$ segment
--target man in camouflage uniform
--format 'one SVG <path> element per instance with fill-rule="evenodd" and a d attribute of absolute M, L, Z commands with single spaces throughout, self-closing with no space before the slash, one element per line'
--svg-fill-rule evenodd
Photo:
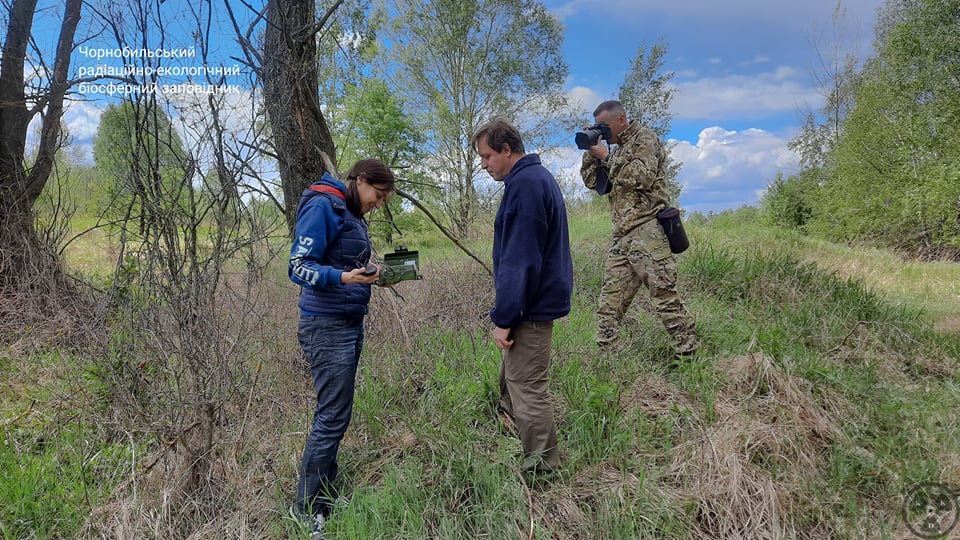
<path fill-rule="evenodd" d="M 605 101 L 593 113 L 596 123 L 603 122 L 610 126 L 610 143 L 617 144 L 612 154 L 600 139 L 583 156 L 581 174 L 585 185 L 591 189 L 597 188 L 598 170 L 602 179 L 604 171 L 612 186 L 609 193 L 613 227 L 613 238 L 605 263 L 605 275 L 598 311 L 597 345 L 606 349 L 617 340 L 623 318 L 640 287 L 647 288 L 655 306 L 657 314 L 674 341 L 676 353 L 680 357 L 694 354 L 699 346 L 693 319 L 685 308 L 677 291 L 677 265 L 664 232 L 655 215 L 669 203 L 665 188 L 665 148 L 656 133 L 634 121 L 628 121 L 624 107 L 617 101 Z"/>

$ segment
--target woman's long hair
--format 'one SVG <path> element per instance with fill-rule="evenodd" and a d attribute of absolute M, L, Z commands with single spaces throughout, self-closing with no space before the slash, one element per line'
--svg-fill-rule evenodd
<path fill-rule="evenodd" d="M 357 186 L 357 180 L 361 178 L 367 183 L 383 191 L 392 193 L 395 189 L 395 177 L 391 169 L 379 159 L 364 159 L 356 162 L 347 173 L 345 182 L 347 187 L 346 202 L 347 207 L 355 216 L 362 217 L 359 212 L 361 208 Z"/>

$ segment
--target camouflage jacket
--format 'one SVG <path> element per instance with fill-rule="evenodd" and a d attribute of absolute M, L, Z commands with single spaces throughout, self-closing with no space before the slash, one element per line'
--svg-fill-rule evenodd
<path fill-rule="evenodd" d="M 619 136 L 619 142 L 606 160 L 599 160 L 586 151 L 582 162 L 581 173 L 585 186 L 591 189 L 596 187 L 597 167 L 606 168 L 612 188 L 609 194 L 614 237 L 621 237 L 653 218 L 659 210 L 669 203 L 669 197 L 665 189 L 665 148 L 654 131 L 632 120 L 628 126 Z"/>

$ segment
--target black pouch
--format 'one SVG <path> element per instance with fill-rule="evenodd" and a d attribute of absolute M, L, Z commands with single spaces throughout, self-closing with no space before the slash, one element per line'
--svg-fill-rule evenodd
<path fill-rule="evenodd" d="M 679 209 L 671 207 L 666 207 L 657 213 L 656 217 L 660 225 L 663 229 L 667 237 L 671 252 L 677 254 L 684 252 L 689 246 L 689 241 L 683 228 Z"/>
<path fill-rule="evenodd" d="M 612 190 L 612 184 L 609 180 L 607 171 L 601 167 L 596 167 L 596 183 L 595 190 L 600 195 L 606 195 Z"/>

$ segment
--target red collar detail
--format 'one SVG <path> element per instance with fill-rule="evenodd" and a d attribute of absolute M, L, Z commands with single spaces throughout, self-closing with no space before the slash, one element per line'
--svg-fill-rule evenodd
<path fill-rule="evenodd" d="M 320 193 L 326 193 L 331 194 L 341 199 L 341 200 L 345 200 L 345 196 L 342 191 L 334 187 L 328 185 L 320 184 L 313 184 L 315 185 L 310 185 L 308 189 Z"/>

